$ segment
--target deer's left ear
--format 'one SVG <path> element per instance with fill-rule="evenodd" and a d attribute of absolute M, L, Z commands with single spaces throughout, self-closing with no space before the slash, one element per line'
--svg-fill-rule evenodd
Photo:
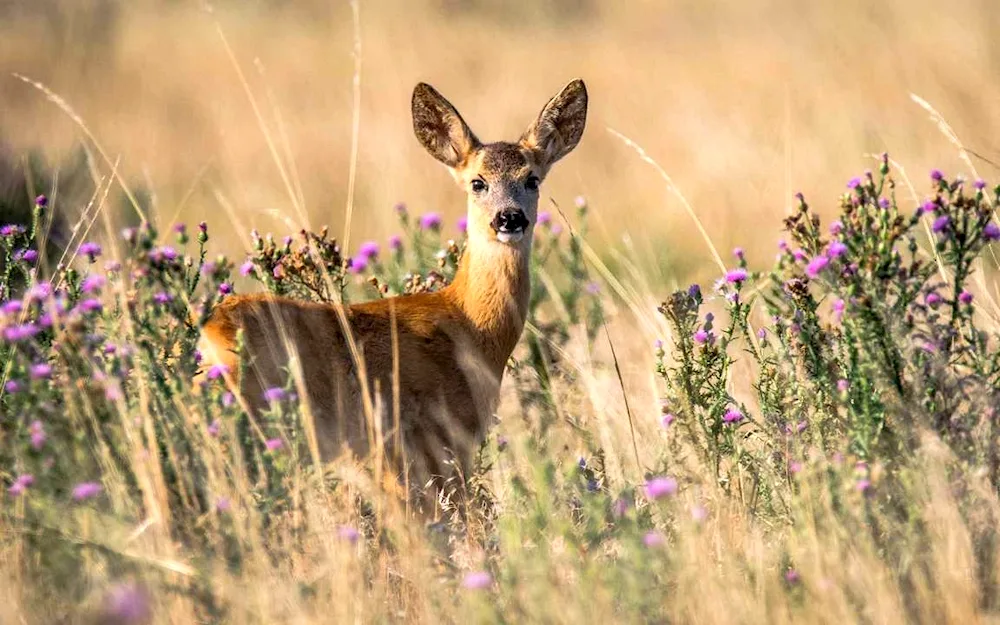
<path fill-rule="evenodd" d="M 520 140 L 521 145 L 535 152 L 542 166 L 547 168 L 574 149 L 582 137 L 585 127 L 588 104 L 587 90 L 583 81 L 578 78 L 567 85 L 547 103 L 534 123 L 525 131 Z"/>
<path fill-rule="evenodd" d="M 420 82 L 414 89 L 411 103 L 414 131 L 418 140 L 432 156 L 452 169 L 458 168 L 465 163 L 474 150 L 481 144 L 453 105 L 431 86 Z"/>

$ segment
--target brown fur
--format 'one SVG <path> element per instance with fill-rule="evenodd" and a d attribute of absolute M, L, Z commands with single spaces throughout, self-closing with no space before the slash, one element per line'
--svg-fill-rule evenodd
<path fill-rule="evenodd" d="M 347 450 L 363 457 L 373 451 L 372 432 L 379 432 L 388 457 L 419 486 L 436 477 L 450 475 L 448 461 L 453 457 L 464 470 L 484 435 L 495 410 L 505 365 L 523 330 L 528 307 L 531 226 L 520 241 L 501 243 L 489 224 L 499 210 L 519 210 L 534 224 L 538 192 L 525 188 L 528 176 L 543 178 L 551 165 L 579 142 L 586 112 L 586 92 L 581 81 L 573 81 L 547 105 L 526 135 L 532 142 L 481 144 L 452 105 L 432 88 L 421 83 L 413 92 L 413 116 L 416 137 L 434 157 L 448 166 L 463 188 L 479 177 L 489 185 L 489 192 L 469 193 L 469 241 L 452 284 L 438 292 L 386 299 L 342 308 L 262 295 L 230 297 L 218 306 L 204 328 L 201 346 L 206 365 L 225 363 L 233 373 L 239 370 L 235 348 L 238 329 L 243 332 L 248 374 L 235 381 L 244 399 L 255 411 L 263 408 L 263 392 L 269 387 L 284 386 L 289 371 L 300 369 L 322 456 L 329 459 Z M 366 381 L 376 424 L 366 418 L 362 380 Z M 340 313 L 358 349 L 360 362 L 353 357 Z M 576 134 L 556 136 L 551 129 L 539 131 L 539 127 L 568 127 Z M 559 119 L 564 108 L 572 109 L 575 120 Z M 563 102 L 563 109 L 552 110 L 552 102 Z"/>

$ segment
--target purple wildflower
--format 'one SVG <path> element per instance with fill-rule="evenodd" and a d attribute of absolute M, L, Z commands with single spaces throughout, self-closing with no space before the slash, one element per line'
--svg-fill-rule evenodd
<path fill-rule="evenodd" d="M 208 434 L 213 438 L 217 438 L 221 430 L 221 423 L 219 419 L 215 419 L 206 427 Z"/>
<path fill-rule="evenodd" d="M 216 364 L 211 367 L 206 374 L 208 379 L 213 380 L 220 378 L 226 375 L 229 371 L 229 367 L 223 364 Z"/>
<path fill-rule="evenodd" d="M 968 305 L 972 303 L 973 299 L 973 294 L 968 291 L 964 290 L 959 294 L 959 301 L 964 304 Z"/>
<path fill-rule="evenodd" d="M 845 303 L 843 299 L 837 299 L 832 303 L 832 307 L 834 319 L 835 322 L 839 324 L 842 318 L 843 313 L 845 309 Z"/>
<path fill-rule="evenodd" d="M 215 506 L 217 512 L 224 513 L 230 511 L 231 507 L 231 503 L 230 499 L 224 496 L 219 496 L 216 501 Z"/>
<path fill-rule="evenodd" d="M 18 225 L 14 224 L 7 224 L 0 227 L 0 237 L 9 237 L 14 236 L 20 234 L 24 232 L 24 228 Z"/>
<path fill-rule="evenodd" d="M 80 302 L 77 309 L 86 314 L 102 311 L 103 306 L 100 300 L 93 298 L 89 298 Z"/>
<path fill-rule="evenodd" d="M 735 258 L 742 261 L 744 259 L 745 253 L 744 249 L 740 247 L 733 248 L 733 254 Z"/>
<path fill-rule="evenodd" d="M 239 271 L 240 275 L 245 277 L 250 275 L 254 270 L 254 264 L 252 260 L 247 260 L 240 266 Z"/>
<path fill-rule="evenodd" d="M 35 380 L 48 379 L 52 374 L 52 367 L 46 363 L 40 363 L 30 366 L 30 377 Z"/>
<path fill-rule="evenodd" d="M 428 213 L 421 216 L 419 222 L 420 229 L 436 231 L 440 229 L 441 223 L 441 218 L 439 214 L 435 213 Z"/>
<path fill-rule="evenodd" d="M 827 256 L 830 258 L 835 258 L 840 256 L 847 252 L 848 248 L 846 244 L 838 240 L 834 240 L 828 245 L 827 252 Z"/>
<path fill-rule="evenodd" d="M 106 279 L 100 275 L 89 275 L 82 281 L 80 289 L 84 293 L 92 293 L 101 289 L 106 284 Z"/>
<path fill-rule="evenodd" d="M 198 225 L 199 232 L 205 234 L 203 233 L 207 233 L 208 227 L 206 222 L 205 221 L 201 221 Z"/>
<path fill-rule="evenodd" d="M 6 393 L 13 394 L 19 392 L 22 388 L 22 384 L 15 380 L 8 380 L 4 386 L 4 390 Z"/>
<path fill-rule="evenodd" d="M 977 179 L 974 183 L 975 190 L 976 189 L 982 191 L 986 186 L 986 184 L 985 180 L 979 179 Z"/>
<path fill-rule="evenodd" d="M 18 497 L 23 494 L 26 489 L 34 483 L 34 476 L 30 474 L 22 474 L 16 478 L 12 484 L 8 489 L 8 493 L 13 497 Z"/>
<path fill-rule="evenodd" d="M 458 219 L 457 224 L 458 229 L 462 234 L 466 234 L 468 230 L 468 218 L 465 216 L 463 216 Z"/>
<path fill-rule="evenodd" d="M 707 343 L 711 345 L 712 334 L 700 327 L 693 335 L 693 339 L 697 344 L 702 345 Z"/>
<path fill-rule="evenodd" d="M 661 426 L 664 428 L 668 428 L 674 421 L 677 417 L 672 413 L 665 413 L 661 418 Z"/>
<path fill-rule="evenodd" d="M 644 535 L 642 540 L 644 545 L 648 548 L 653 548 L 661 546 L 665 543 L 665 537 L 661 533 L 654 531 L 649 531 Z"/>
<path fill-rule="evenodd" d="M 37 251 L 31 249 L 27 249 L 19 252 L 15 257 L 20 259 L 30 264 L 32 264 L 37 261 L 38 257 Z"/>
<path fill-rule="evenodd" d="M 23 308 L 22 302 L 18 300 L 11 300 L 4 303 L 0 308 L 0 313 L 7 315 L 15 315 L 21 312 Z"/>
<path fill-rule="evenodd" d="M 493 585 L 493 578 L 491 574 L 485 571 L 475 571 L 465 575 L 462 582 L 463 587 L 470 590 L 482 590 L 487 589 Z"/>
<path fill-rule="evenodd" d="M 797 584 L 800 580 L 800 574 L 794 569 L 789 569 L 784 573 L 784 578 L 787 583 L 791 585 Z"/>
<path fill-rule="evenodd" d="M 354 527 L 346 525 L 342 525 L 338 527 L 337 535 L 340 539 L 353 544 L 357 543 L 360 537 L 360 532 Z"/>
<path fill-rule="evenodd" d="M 264 391 L 263 398 L 270 403 L 276 403 L 285 399 L 287 394 L 286 394 L 285 390 L 279 387 L 271 387 Z"/>
<path fill-rule="evenodd" d="M 84 242 L 78 249 L 78 253 L 87 256 L 90 262 L 93 263 L 97 257 L 101 255 L 102 249 L 100 245 L 93 242 Z"/>
<path fill-rule="evenodd" d="M 389 246 L 393 251 L 399 251 L 402 247 L 402 238 L 398 235 L 391 235 L 388 240 Z"/>
<path fill-rule="evenodd" d="M 932 292 L 927 293 L 925 297 L 925 302 L 928 306 L 933 307 L 939 304 L 942 300 L 941 296 L 936 292 Z"/>
<path fill-rule="evenodd" d="M 629 502 L 623 498 L 617 498 L 613 503 L 611 509 L 612 515 L 616 518 L 620 518 L 624 517 L 628 510 L 629 506 Z"/>
<path fill-rule="evenodd" d="M 405 217 L 407 214 L 407 208 L 406 204 L 402 202 L 399 202 L 394 205 L 394 209 L 397 214 L 401 217 Z"/>
<path fill-rule="evenodd" d="M 848 189 L 856 189 L 861 186 L 862 182 L 861 177 L 855 177 L 850 179 L 846 185 Z"/>
<path fill-rule="evenodd" d="M 4 329 L 3 334 L 4 338 L 10 342 L 17 342 L 29 339 L 39 333 L 41 329 L 39 326 L 31 324 L 24 324 L 20 325 L 10 326 Z"/>
<path fill-rule="evenodd" d="M 745 268 L 737 268 L 727 272 L 725 278 L 727 282 L 737 284 L 741 283 L 747 279 L 749 274 Z"/>
<path fill-rule="evenodd" d="M 220 295 L 227 295 L 232 293 L 232 287 L 229 283 L 223 282 L 218 286 L 218 291 Z"/>
<path fill-rule="evenodd" d="M 830 261 L 828 257 L 824 256 L 816 256 L 807 265 L 805 271 L 808 277 L 813 279 L 817 278 L 822 271 L 827 267 Z"/>
<path fill-rule="evenodd" d="M 870 480 L 862 478 L 857 481 L 855 485 L 856 490 L 862 493 L 866 493 L 871 487 L 871 483 Z"/>
<path fill-rule="evenodd" d="M 372 241 L 368 241 L 361 244 L 358 252 L 358 256 L 370 260 L 377 258 L 380 250 L 378 243 Z"/>
<path fill-rule="evenodd" d="M 265 441 L 265 446 L 267 450 L 273 452 L 278 450 L 282 448 L 284 444 L 282 439 L 278 438 L 273 438 Z"/>
<path fill-rule="evenodd" d="M 102 617 L 108 622 L 119 623 L 123 625 L 136 625 L 149 622 L 152 615 L 149 597 L 143 589 L 132 583 L 117 584 L 108 591 L 104 598 Z"/>
<path fill-rule="evenodd" d="M 121 264 L 117 261 L 112 260 L 106 262 L 104 267 L 106 272 L 113 273 L 117 273 L 121 268 Z"/>
<path fill-rule="evenodd" d="M 838 235 L 843 231 L 844 227 L 842 222 L 838 220 L 831 223 L 829 227 L 830 234 L 834 236 Z"/>
<path fill-rule="evenodd" d="M 1000 226 L 993 222 L 989 222 L 984 228 L 983 231 L 983 235 L 986 241 L 995 241 L 1000 239 Z"/>
<path fill-rule="evenodd" d="M 155 303 L 162 305 L 168 304 L 173 301 L 174 297 L 171 293 L 161 291 L 154 294 L 153 299 Z"/>
<path fill-rule="evenodd" d="M 678 483 L 675 478 L 668 476 L 662 477 L 655 477 L 647 481 L 644 487 L 644 492 L 647 498 L 651 500 L 655 500 L 676 494 L 678 487 Z"/>
<path fill-rule="evenodd" d="M 932 169 L 930 173 L 931 179 L 936 182 L 940 182 L 943 180 L 944 176 L 943 172 L 938 169 Z"/>
<path fill-rule="evenodd" d="M 744 417 L 743 413 L 738 409 L 734 407 L 730 407 L 727 411 L 723 416 L 723 422 L 729 424 L 736 423 L 742 420 Z"/>
<path fill-rule="evenodd" d="M 585 289 L 589 295 L 596 295 L 600 293 L 600 284 L 595 281 L 591 281 L 586 284 Z"/>
<path fill-rule="evenodd" d="M 890 202 L 888 198 L 879 198 L 878 205 L 882 208 L 887 210 L 890 206 Z"/>
<path fill-rule="evenodd" d="M 52 296 L 53 290 L 51 283 L 47 282 L 39 282 L 32 287 L 28 292 L 28 296 L 31 300 L 40 302 L 46 300 Z"/>
<path fill-rule="evenodd" d="M 848 380 L 844 379 L 839 379 L 837 382 L 837 387 L 838 391 L 842 393 L 846 392 L 849 388 L 849 384 Z"/>
<path fill-rule="evenodd" d="M 542 211 L 537 214 L 536 223 L 539 225 L 545 225 L 551 223 L 551 213 L 548 211 Z"/>
<path fill-rule="evenodd" d="M 360 274 L 365 272 L 368 267 L 368 259 L 362 256 L 356 256 L 350 260 L 350 264 L 348 268 L 348 271 L 353 274 Z"/>
<path fill-rule="evenodd" d="M 699 524 L 703 522 L 707 519 L 708 515 L 708 511 L 706 507 L 700 504 L 695 504 L 691 509 L 691 516 L 694 521 Z"/>
<path fill-rule="evenodd" d="M 932 230 L 936 233 L 940 233 L 946 230 L 950 227 L 950 217 L 947 215 L 942 215 L 935 220 L 932 225 Z"/>
<path fill-rule="evenodd" d="M 91 498 L 99 494 L 103 489 L 102 485 L 96 482 L 83 482 L 75 486 L 72 491 L 72 498 L 76 501 L 83 501 Z"/>
<path fill-rule="evenodd" d="M 580 195 L 575 197 L 574 202 L 575 206 L 579 209 L 584 209 L 587 205 L 587 200 L 584 196 Z"/>
<path fill-rule="evenodd" d="M 48 199 L 46 195 L 40 194 L 35 198 L 35 202 L 36 206 L 42 207 L 46 207 L 48 204 Z"/>

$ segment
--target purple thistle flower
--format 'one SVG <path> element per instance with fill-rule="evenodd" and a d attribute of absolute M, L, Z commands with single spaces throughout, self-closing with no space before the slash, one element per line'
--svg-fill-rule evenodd
<path fill-rule="evenodd" d="M 183 223 L 176 223 L 171 229 L 177 234 L 182 235 L 186 233 L 186 225 Z"/>
<path fill-rule="evenodd" d="M 230 499 L 224 496 L 219 496 L 216 501 L 215 506 L 216 511 L 220 513 L 225 513 L 231 510 L 231 503 Z"/>
<path fill-rule="evenodd" d="M 871 486 L 870 480 L 862 478 L 857 481 L 855 485 L 856 490 L 862 493 L 865 493 L 870 490 Z"/>
<path fill-rule="evenodd" d="M 278 438 L 273 438 L 265 441 L 265 446 L 267 450 L 273 452 L 278 450 L 282 448 L 284 444 L 282 439 Z"/>
<path fill-rule="evenodd" d="M 225 282 L 224 282 L 219 285 L 218 290 L 219 294 L 223 295 L 227 295 L 232 293 L 232 286 Z"/>
<path fill-rule="evenodd" d="M 964 304 L 968 305 L 972 303 L 973 299 L 973 294 L 963 289 L 959 296 L 959 301 Z"/>
<path fill-rule="evenodd" d="M 375 259 L 378 255 L 381 247 L 375 241 L 368 241 L 361 244 L 358 252 L 358 256 L 371 260 Z"/>
<path fill-rule="evenodd" d="M 401 217 L 405 217 L 407 214 L 407 207 L 405 203 L 401 202 L 397 202 L 394 206 L 395 213 Z"/>
<path fill-rule="evenodd" d="M 124 625 L 139 625 L 150 621 L 152 614 L 149 597 L 145 591 L 135 584 L 128 583 L 126 584 L 117 584 L 108 591 L 104 598 L 102 616 L 108 622 Z"/>
<path fill-rule="evenodd" d="M 653 548 L 661 546 L 665 543 L 665 538 L 661 533 L 654 531 L 649 531 L 644 535 L 642 540 L 644 545 L 648 548 Z"/>
<path fill-rule="evenodd" d="M 732 252 L 735 258 L 742 261 L 744 259 L 745 253 L 744 249 L 740 247 L 735 247 Z"/>
<path fill-rule="evenodd" d="M 837 383 L 837 387 L 838 391 L 842 393 L 846 392 L 849 388 L 849 384 L 848 380 L 844 379 L 839 379 Z"/>
<path fill-rule="evenodd" d="M 848 189 L 856 189 L 861 186 L 862 182 L 861 177 L 855 177 L 850 179 L 846 185 Z"/>
<path fill-rule="evenodd" d="M 828 245 L 827 252 L 827 256 L 830 258 L 835 258 L 841 256 L 847 252 L 848 248 L 846 244 L 838 240 L 834 240 Z"/>
<path fill-rule="evenodd" d="M 236 400 L 234 393 L 228 391 L 223 394 L 221 400 L 222 406 L 227 408 L 232 406 Z"/>
<path fill-rule="evenodd" d="M 338 527 L 337 535 L 340 539 L 353 544 L 357 543 L 360 537 L 360 533 L 355 527 L 344 525 Z"/>
<path fill-rule="evenodd" d="M 402 247 L 402 238 L 398 235 L 391 235 L 388 240 L 389 246 L 393 251 L 399 251 Z"/>
<path fill-rule="evenodd" d="M 40 282 L 33 286 L 28 292 L 28 296 L 32 301 L 42 302 L 52 296 L 53 290 L 51 283 L 47 282 Z"/>
<path fill-rule="evenodd" d="M 890 202 L 888 198 L 880 198 L 878 202 L 879 207 L 883 208 L 884 209 L 888 209 L 890 206 Z"/>
<path fill-rule="evenodd" d="M 943 172 L 938 169 L 932 169 L 930 173 L 930 177 L 933 181 L 937 182 L 941 182 L 943 180 L 944 176 Z"/>
<path fill-rule="evenodd" d="M 208 227 L 206 222 L 205 221 L 201 221 L 198 225 L 199 232 L 203 234 L 207 233 Z"/>
<path fill-rule="evenodd" d="M 599 283 L 595 281 L 591 281 L 586 284 L 585 289 L 589 295 L 595 295 L 599 294 L 601 289 Z"/>
<path fill-rule="evenodd" d="M 665 429 L 669 427 L 673 423 L 676 417 L 673 413 L 667 413 L 662 416 L 661 421 L 661 426 Z"/>
<path fill-rule="evenodd" d="M 545 225 L 551 223 L 551 213 L 548 211 L 540 211 L 537 216 L 536 223 L 539 225 Z"/>
<path fill-rule="evenodd" d="M 13 394 L 19 392 L 22 388 L 22 384 L 15 380 L 8 380 L 4 386 L 4 390 L 6 393 Z"/>
<path fill-rule="evenodd" d="M 18 253 L 15 257 L 16 259 L 18 258 L 30 264 L 34 264 L 38 260 L 38 255 L 37 251 L 31 249 L 27 249 Z"/>
<path fill-rule="evenodd" d="M 843 231 L 844 227 L 842 222 L 838 220 L 831 223 L 829 227 L 830 234 L 834 236 L 838 235 Z"/>
<path fill-rule="evenodd" d="M 22 474 L 17 477 L 8 489 L 8 493 L 13 497 L 17 497 L 24 493 L 27 488 L 34 484 L 35 479 L 32 474 Z"/>
<path fill-rule="evenodd" d="M 986 186 L 986 184 L 985 180 L 981 179 L 977 179 L 974 183 L 975 190 L 976 189 L 982 191 Z"/>
<path fill-rule="evenodd" d="M 699 524 L 703 522 L 707 519 L 708 515 L 708 511 L 706 507 L 700 504 L 695 504 L 691 509 L 691 514 L 692 520 Z"/>
<path fill-rule="evenodd" d="M 612 515 L 616 518 L 620 518 L 624 517 L 627 512 L 629 507 L 629 503 L 623 498 L 618 498 L 612 503 L 611 509 Z"/>
<path fill-rule="evenodd" d="M 106 284 L 106 279 L 100 275 L 89 275 L 82 281 L 80 289 L 84 293 L 92 293 L 101 289 Z"/>
<path fill-rule="evenodd" d="M 587 199 L 581 195 L 574 198 L 574 205 L 579 209 L 584 209 L 587 205 Z"/>
<path fill-rule="evenodd" d="M 834 319 L 835 323 L 840 323 L 842 318 L 843 313 L 845 309 L 845 303 L 843 299 L 837 299 L 832 303 L 832 307 Z"/>
<path fill-rule="evenodd" d="M 41 329 L 39 326 L 31 324 L 23 324 L 8 327 L 4 329 L 3 334 L 4 338 L 10 342 L 17 342 L 29 339 L 39 333 Z"/>
<path fill-rule="evenodd" d="M 807 265 L 805 271 L 808 277 L 813 279 L 817 278 L 820 274 L 829 264 L 829 258 L 825 256 L 816 256 Z"/>
<path fill-rule="evenodd" d="M 24 228 L 18 225 L 14 224 L 6 224 L 0 228 L 0 237 L 9 237 L 14 236 L 20 234 L 24 232 Z"/>
<path fill-rule="evenodd" d="M 75 486 L 72 491 L 72 498 L 76 501 L 83 501 L 91 498 L 99 494 L 103 489 L 102 484 L 95 482 L 83 482 Z"/>
<path fill-rule="evenodd" d="M 805 261 L 808 257 L 804 250 L 800 249 L 793 250 L 793 257 L 795 261 L 800 262 Z"/>
<path fill-rule="evenodd" d="M 440 229 L 441 223 L 441 218 L 439 214 L 435 213 L 428 213 L 421 216 L 419 222 L 420 229 L 436 231 Z"/>
<path fill-rule="evenodd" d="M 48 199 L 46 195 L 40 193 L 35 199 L 35 205 L 41 207 L 45 208 L 48 204 Z"/>
<path fill-rule="evenodd" d="M 457 227 L 460 233 L 466 234 L 468 229 L 468 218 L 465 216 L 463 216 L 458 219 L 457 223 Z"/>
<path fill-rule="evenodd" d="M 711 342 L 710 341 L 711 334 L 702 328 L 700 328 L 694 333 L 693 338 L 694 342 L 701 345 Z"/>
<path fill-rule="evenodd" d="M 276 387 L 266 389 L 262 397 L 268 402 L 273 404 L 281 401 L 285 399 L 287 395 L 284 389 Z"/>
<path fill-rule="evenodd" d="M 737 284 L 741 283 L 747 279 L 749 274 L 746 269 L 742 268 L 737 268 L 727 272 L 725 278 L 727 282 Z"/>
<path fill-rule="evenodd" d="M 744 417 L 743 413 L 738 409 L 734 407 L 730 407 L 727 411 L 723 416 L 723 422 L 729 424 L 736 423 L 742 420 Z"/>
<path fill-rule="evenodd" d="M 758 329 L 756 334 L 759 340 L 762 340 L 766 339 L 767 335 L 767 331 L 765 328 L 761 328 L 759 329 Z"/>
<path fill-rule="evenodd" d="M 925 213 L 932 213 L 936 212 L 937 208 L 937 204 L 932 200 L 926 200 L 922 205 L 918 207 L 917 212 L 919 216 Z"/>
<path fill-rule="evenodd" d="M 52 374 L 52 367 L 46 363 L 40 363 L 38 364 L 31 365 L 30 370 L 30 377 L 35 380 L 48 379 Z"/>
<path fill-rule="evenodd" d="M 0 308 L 0 313 L 7 315 L 15 315 L 19 313 L 23 310 L 23 305 L 21 301 L 17 300 L 11 300 L 4 303 Z"/>
<path fill-rule="evenodd" d="M 80 302 L 77 309 L 86 314 L 102 311 L 103 306 L 100 300 L 93 298 L 89 298 Z"/>
<path fill-rule="evenodd" d="M 161 291 L 154 294 L 153 299 L 155 303 L 162 305 L 168 304 L 174 300 L 174 296 L 170 293 Z"/>
<path fill-rule="evenodd" d="M 245 277 L 250 275 L 254 270 L 254 264 L 252 260 L 247 260 L 240 266 L 239 271 L 240 275 Z"/>
<path fill-rule="evenodd" d="M 647 481 L 644 487 L 644 492 L 646 497 L 651 500 L 657 500 L 667 496 L 673 496 L 678 490 L 678 481 L 674 478 L 667 475 L 662 477 L 655 477 Z"/>
<path fill-rule="evenodd" d="M 493 579 L 491 574 L 485 571 L 474 571 L 466 574 L 463 579 L 462 584 L 463 587 L 470 590 L 482 590 L 487 589 L 493 585 Z"/>
<path fill-rule="evenodd" d="M 348 272 L 354 274 L 360 274 L 365 272 L 368 267 L 368 259 L 362 256 L 356 256 L 350 260 L 350 263 L 348 268 Z"/>
<path fill-rule="evenodd" d="M 928 306 L 933 307 L 939 304 L 942 300 L 941 296 L 937 293 L 932 291 L 928 293 L 925 297 L 925 302 Z"/>
<path fill-rule="evenodd" d="M 950 217 L 947 215 L 942 215 L 935 220 L 932 225 L 932 230 L 936 233 L 940 233 L 946 230 L 950 227 Z"/>
<path fill-rule="evenodd" d="M 229 371 L 229 367 L 223 364 L 216 364 L 211 367 L 208 371 L 206 375 L 209 380 L 213 380 L 218 379 L 226 375 Z"/>
<path fill-rule="evenodd" d="M 995 241 L 1000 239 L 1000 227 L 994 222 L 990 222 L 984 227 L 983 231 L 983 235 L 986 241 Z"/>
<path fill-rule="evenodd" d="M 215 419 L 206 427 L 208 434 L 213 438 L 217 438 L 221 430 L 221 423 L 219 419 Z"/>
<path fill-rule="evenodd" d="M 106 262 L 104 267 L 106 272 L 113 273 L 117 273 L 121 268 L 121 263 L 112 260 Z"/>
<path fill-rule="evenodd" d="M 784 577 L 785 580 L 788 584 L 793 585 L 797 584 L 800 580 L 800 574 L 794 569 L 790 569 L 785 572 Z"/>
<path fill-rule="evenodd" d="M 101 255 L 102 249 L 99 244 L 92 242 L 84 242 L 78 249 L 78 253 L 87 256 L 90 262 L 94 262 L 96 258 Z"/>

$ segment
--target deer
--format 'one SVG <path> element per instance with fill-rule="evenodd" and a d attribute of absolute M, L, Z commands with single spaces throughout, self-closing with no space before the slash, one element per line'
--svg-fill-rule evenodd
<path fill-rule="evenodd" d="M 495 416 L 505 369 L 525 326 L 530 292 L 529 264 L 541 184 L 554 164 L 579 145 L 585 126 L 589 98 L 583 80 L 573 80 L 547 102 L 535 120 L 516 142 L 481 143 L 454 106 L 429 84 L 420 83 L 413 89 L 411 105 L 414 134 L 425 150 L 447 168 L 467 197 L 467 241 L 451 283 L 439 290 L 348 305 L 324 304 L 260 294 L 229 296 L 216 306 L 203 328 L 199 348 L 204 368 L 222 364 L 228 381 L 254 413 L 265 408 L 264 390 L 284 386 L 290 371 L 298 369 L 321 457 L 326 461 L 346 452 L 365 458 L 381 444 L 396 476 L 411 485 L 440 484 L 457 470 L 465 475 Z"/>

